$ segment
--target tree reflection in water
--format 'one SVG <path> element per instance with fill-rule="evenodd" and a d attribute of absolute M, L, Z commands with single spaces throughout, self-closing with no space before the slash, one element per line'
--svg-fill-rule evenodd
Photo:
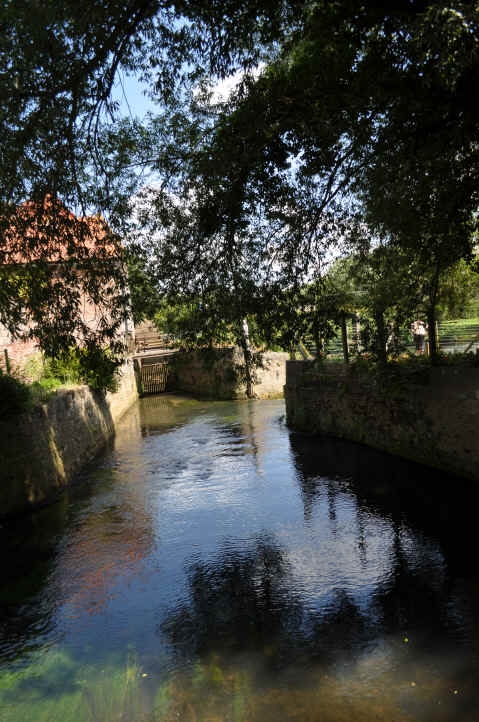
<path fill-rule="evenodd" d="M 374 597 L 374 608 L 384 633 L 392 633 L 398 629 L 416 629 L 419 635 L 426 629 L 432 643 L 441 644 L 446 631 L 451 632 L 456 625 L 461 628 L 474 626 L 472 620 L 471 587 L 465 596 L 460 594 L 460 588 L 476 572 L 468 552 L 475 543 L 476 511 L 479 500 L 479 487 L 471 483 L 352 442 L 326 437 L 312 437 L 292 433 L 290 438 L 306 519 L 310 519 L 319 501 L 327 489 L 328 504 L 342 492 L 352 496 L 356 511 L 356 541 L 362 563 L 366 565 L 368 544 L 367 521 L 373 518 L 387 520 L 392 530 L 393 542 L 390 548 L 390 572 L 377 587 Z M 479 603 L 478 589 L 472 596 Z"/>
<path fill-rule="evenodd" d="M 437 633 L 441 633 L 439 620 L 446 611 L 447 602 L 442 589 L 435 589 L 435 580 L 421 579 L 426 588 L 419 587 L 409 566 L 400 560 L 392 587 L 379 588 L 370 609 L 362 610 L 345 588 L 337 590 L 327 608 L 317 611 L 308 609 L 298 593 L 293 593 L 292 571 L 284 552 L 272 536 L 256 538 L 247 552 L 239 552 L 227 544 L 219 555 L 207 563 L 194 562 L 188 570 L 190 590 L 189 601 L 167 615 L 160 629 L 176 651 L 175 673 L 157 695 L 156 719 L 168 722 L 179 717 L 186 720 L 231 720 L 255 722 L 266 720 L 291 720 L 331 722 L 369 722 L 374 719 L 402 722 L 450 720 L 453 712 L 466 721 L 471 710 L 471 698 L 452 699 L 445 689 L 453 690 L 462 671 L 445 659 L 441 667 L 431 668 L 430 658 L 419 649 L 420 645 L 413 636 L 410 647 L 397 635 L 398 609 L 394 608 L 395 598 L 409 597 L 410 611 L 419 604 L 419 618 L 428 604 L 420 599 L 423 593 L 431 603 L 430 612 L 437 617 Z M 429 716 L 429 707 L 437 716 Z"/>
<path fill-rule="evenodd" d="M 114 449 L 87 474 L 87 485 L 58 516 L 45 509 L 45 524 L 3 533 L 2 539 L 15 553 L 4 577 L 0 600 L 4 615 L 0 633 L 8 659 L 0 683 L 0 717 L 12 722 L 61 719 L 65 722 L 154 722 L 285 722 L 291 719 L 300 722 L 476 722 L 479 697 L 477 681 L 479 585 L 468 551 L 475 548 L 475 511 L 479 494 L 469 486 L 353 444 L 289 433 L 280 422 L 281 404 L 209 404 L 164 400 L 161 415 L 154 404 L 142 407 L 132 428 L 127 424 Z"/>
<path fill-rule="evenodd" d="M 291 444 L 304 507 L 305 527 L 316 541 L 310 573 L 323 578 L 320 524 L 324 524 L 337 549 L 355 547 L 356 576 L 337 581 L 330 593 L 323 598 L 321 588 L 308 595 L 300 584 L 291 550 L 271 532 L 248 542 L 229 539 L 217 556 L 204 561 L 194 560 L 188 569 L 189 597 L 166 617 L 159 628 L 174 650 L 178 672 L 172 678 L 161 717 L 166 721 L 175 713 L 186 719 L 291 720 L 387 720 L 432 722 L 474 720 L 479 699 L 474 673 L 478 638 L 473 610 L 479 606 L 479 590 L 472 588 L 473 572 L 464 565 L 464 544 L 471 543 L 473 527 L 461 528 L 461 520 L 471 522 L 470 511 L 462 512 L 457 499 L 447 502 L 452 490 L 470 499 L 468 485 L 402 461 L 360 447 L 335 441 L 314 445 L 310 438 L 292 435 Z M 371 575 L 378 552 L 370 536 L 373 526 L 380 527 L 379 552 L 387 563 L 381 574 Z M 375 581 L 364 593 L 352 583 L 362 575 Z M 351 512 L 348 525 L 344 526 L 344 502 Z M 326 513 L 314 517 L 321 503 Z M 230 712 L 236 704 L 241 713 Z"/>
<path fill-rule="evenodd" d="M 226 654 L 249 652 L 258 652 L 277 662 L 286 661 L 301 638 L 300 633 L 304 611 L 299 597 L 288 589 L 288 566 L 281 549 L 271 538 L 265 537 L 258 540 L 249 551 L 228 548 L 210 563 L 195 562 L 188 571 L 190 590 L 190 602 L 171 613 L 161 625 L 161 630 L 171 641 L 177 653 L 189 659 L 193 655 L 204 655 L 212 652 Z"/>
<path fill-rule="evenodd" d="M 291 433 L 290 441 L 306 518 L 311 517 L 312 507 L 325 487 L 331 490 L 331 484 L 344 485 L 357 497 L 358 509 L 391 519 L 395 524 L 405 523 L 440 542 L 448 557 L 448 563 L 462 568 L 470 566 L 470 559 L 467 551 L 474 542 L 477 511 L 479 500 L 479 486 L 475 483 L 396 457 L 356 443 L 334 438 Z"/>

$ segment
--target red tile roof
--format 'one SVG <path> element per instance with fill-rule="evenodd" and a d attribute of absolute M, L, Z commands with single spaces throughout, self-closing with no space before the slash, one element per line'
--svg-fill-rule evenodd
<path fill-rule="evenodd" d="M 101 217 L 97 216 L 79 218 L 66 208 L 61 201 L 47 194 L 43 202 L 28 201 L 19 206 L 6 223 L 6 228 L 0 241 L 0 265 L 22 265 L 36 262 L 59 263 L 97 258 L 112 258 L 121 256 L 121 246 L 117 237 L 113 235 L 105 221 Z"/>

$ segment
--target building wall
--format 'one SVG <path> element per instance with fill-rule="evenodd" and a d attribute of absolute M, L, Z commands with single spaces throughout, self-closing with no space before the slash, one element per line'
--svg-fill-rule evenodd
<path fill-rule="evenodd" d="M 8 330 L 4 326 L 0 324 L 0 367 L 5 369 L 5 350 L 7 351 L 12 369 L 22 376 L 24 367 L 27 361 L 39 352 L 37 341 L 29 339 L 24 341 L 20 340 L 13 340 L 11 335 Z M 90 329 L 95 330 L 100 322 L 100 314 L 98 308 L 85 296 L 82 297 L 82 318 L 84 322 Z M 132 319 L 130 315 L 119 330 L 119 337 L 125 343 L 127 350 L 131 352 L 133 350 L 135 333 Z"/>
<path fill-rule="evenodd" d="M 23 341 L 13 341 L 11 336 L 7 329 L 0 323 L 0 368 L 6 370 L 5 351 L 6 349 L 12 370 L 21 370 L 27 361 L 39 351 L 37 345 L 33 340 Z"/>
<path fill-rule="evenodd" d="M 128 361 L 122 368 L 117 392 L 105 394 L 95 393 L 85 386 L 69 389 L 60 390 L 45 404 L 37 407 L 13 420 L 0 422 L 0 518 L 24 512 L 37 506 L 53 501 L 65 488 L 79 470 L 98 453 L 115 434 L 115 423 L 138 397 L 132 362 Z"/>
<path fill-rule="evenodd" d="M 372 375 L 365 370 L 348 370 L 343 366 L 317 369 L 312 362 L 290 361 L 287 365 L 287 378 L 285 390 L 287 422 L 292 428 L 303 431 L 323 433 L 360 442 L 412 460 L 468 478 L 479 480 L 479 369 L 450 367 L 426 369 L 416 377 L 406 375 Z"/>

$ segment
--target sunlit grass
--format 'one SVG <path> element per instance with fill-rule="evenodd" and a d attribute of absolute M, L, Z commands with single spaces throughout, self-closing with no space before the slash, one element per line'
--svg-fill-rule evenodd
<path fill-rule="evenodd" d="M 474 317 L 470 318 L 466 318 L 443 321 L 439 325 L 438 331 L 439 343 L 448 344 L 452 344 L 456 343 L 465 344 L 472 342 L 476 345 L 479 339 L 479 317 Z"/>
<path fill-rule="evenodd" d="M 479 326 L 479 316 L 475 316 L 475 317 L 446 320 L 440 322 L 440 327 L 447 328 L 448 331 L 461 330 L 459 331 L 466 330 Z"/>

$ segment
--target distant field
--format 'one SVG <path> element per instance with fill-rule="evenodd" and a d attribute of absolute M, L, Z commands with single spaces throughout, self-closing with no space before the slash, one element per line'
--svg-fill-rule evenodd
<path fill-rule="evenodd" d="M 465 350 L 470 343 L 476 341 L 473 345 L 474 349 L 479 343 L 479 317 L 471 317 L 471 318 L 443 321 L 439 323 L 439 341 L 440 347 L 444 347 L 447 349 L 451 347 L 456 350 Z"/>
<path fill-rule="evenodd" d="M 441 321 L 439 325 L 440 327 L 449 331 L 453 331 L 462 332 L 465 330 L 469 331 L 473 327 L 479 327 L 479 316 L 468 318 L 462 318 L 453 320 Z"/>

